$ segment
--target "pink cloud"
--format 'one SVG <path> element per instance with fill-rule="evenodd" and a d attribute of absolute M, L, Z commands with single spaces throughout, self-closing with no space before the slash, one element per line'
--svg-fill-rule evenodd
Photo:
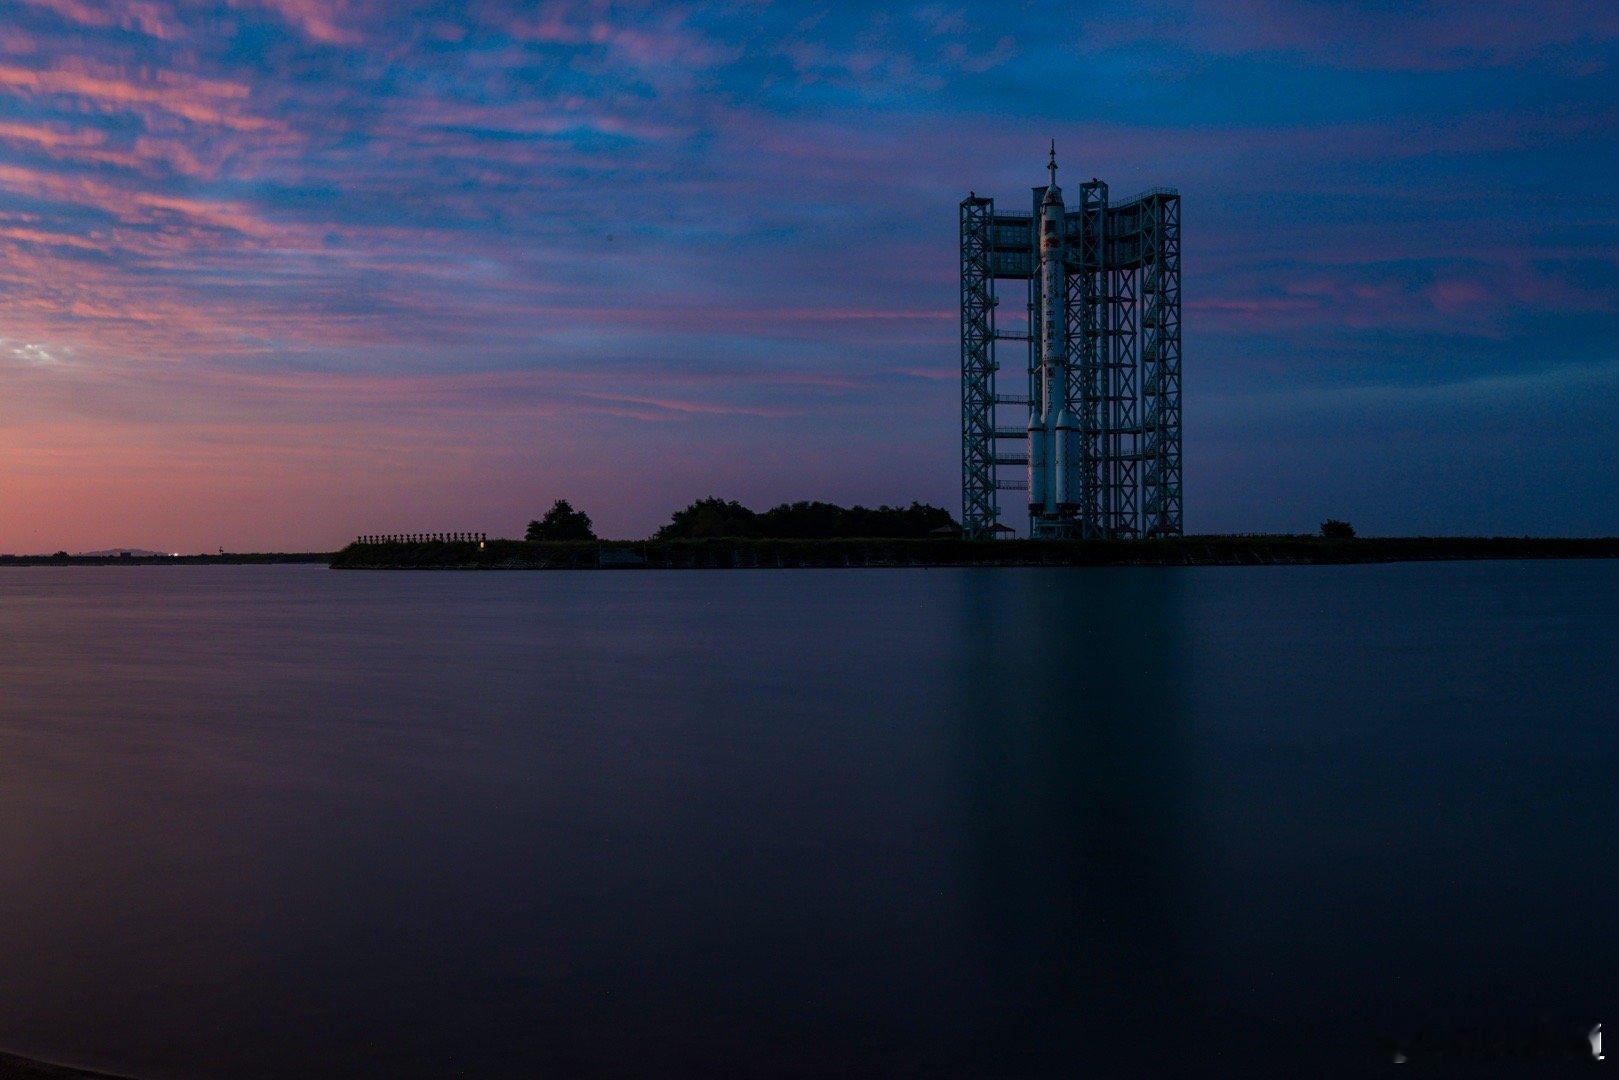
<path fill-rule="evenodd" d="M 0 120 L 0 140 L 30 143 L 50 151 L 91 149 L 103 146 L 106 142 L 106 134 L 94 130 L 69 128 L 59 125 L 8 121 Z"/>
<path fill-rule="evenodd" d="M 78 98 L 105 112 L 155 110 L 189 122 L 254 132 L 279 131 L 285 126 L 278 121 L 246 112 L 244 106 L 251 92 L 246 84 L 229 80 L 204 77 L 161 69 L 142 79 L 132 79 L 111 70 L 83 62 L 69 62 L 60 67 L 39 69 L 0 64 L 0 89 L 30 95 L 64 95 Z"/>
<path fill-rule="evenodd" d="M 800 414 L 801 410 L 695 401 L 675 398 L 593 393 L 581 395 L 588 400 L 620 405 L 646 406 L 663 413 L 673 413 L 687 415 L 720 415 L 766 417 L 784 417 Z"/>
<path fill-rule="evenodd" d="M 105 251 L 104 247 L 100 244 L 75 234 L 49 231 L 21 226 L 0 224 L 0 238 L 23 243 L 50 246 L 65 247 L 89 251 Z"/>
<path fill-rule="evenodd" d="M 109 165 L 149 174 L 162 170 L 193 178 L 217 176 L 217 166 L 205 162 L 184 143 L 176 139 L 140 136 L 124 147 L 111 146 L 107 134 L 97 129 L 56 124 L 0 121 L 0 141 L 29 146 L 57 161 L 97 165 Z"/>
<path fill-rule="evenodd" d="M 180 26 L 171 6 L 149 0 L 19 0 L 26 4 L 53 12 L 63 18 L 87 27 L 135 30 L 155 38 L 169 40 L 179 36 Z"/>
<path fill-rule="evenodd" d="M 518 14 L 497 13 L 488 20 L 516 41 L 575 46 L 598 46 L 609 50 L 631 64 L 647 67 L 676 64 L 689 68 L 709 66 L 730 53 L 692 30 L 684 23 L 680 10 L 673 6 L 614 10 L 601 3 L 588 0 L 554 0 Z"/>
<path fill-rule="evenodd" d="M 261 240 L 288 240 L 292 234 L 287 229 L 270 223 L 242 204 L 224 200 L 210 200 L 116 186 L 87 176 L 50 172 L 0 163 L 0 187 L 27 195 L 98 209 L 124 222 L 151 225 L 178 217 L 191 225 L 230 231 Z"/>
<path fill-rule="evenodd" d="M 1480 281 L 1449 278 L 1434 282 L 1425 291 L 1434 308 L 1441 313 L 1456 314 L 1486 306 L 1491 302 L 1491 294 Z"/>
<path fill-rule="evenodd" d="M 352 6 L 344 0 L 230 0 L 235 7 L 257 7 L 271 12 L 314 42 L 330 45 L 353 45 L 363 43 L 364 37 L 358 30 L 344 23 L 352 13 Z"/>

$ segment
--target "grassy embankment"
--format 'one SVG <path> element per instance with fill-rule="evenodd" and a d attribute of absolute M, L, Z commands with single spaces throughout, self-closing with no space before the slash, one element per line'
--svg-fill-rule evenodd
<path fill-rule="evenodd" d="M 727 538 L 629 542 L 595 541 L 565 542 L 489 541 L 482 549 L 475 543 L 353 544 L 336 554 L 330 565 L 340 569 L 467 569 L 758 568 L 916 566 L 1230 565 L 1314 564 L 1482 559 L 1619 558 L 1619 538 L 1573 539 L 1457 537 L 1328 539 L 1312 536 L 1256 535 L 1252 536 L 1193 536 L 1145 541 L 1063 541 L 919 539 L 768 540 Z"/>

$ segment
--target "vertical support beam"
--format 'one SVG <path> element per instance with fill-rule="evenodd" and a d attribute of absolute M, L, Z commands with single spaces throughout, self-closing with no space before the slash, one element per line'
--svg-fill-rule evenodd
<path fill-rule="evenodd" d="M 1178 535 L 1182 532 L 1180 365 L 1180 251 L 1178 195 L 1156 195 L 1149 200 L 1143 234 L 1143 283 L 1142 348 L 1144 415 L 1144 524 L 1146 537 Z"/>
<path fill-rule="evenodd" d="M 1027 426 L 1032 429 L 1040 425 L 1044 410 L 1040 328 L 1044 320 L 1043 300 L 1039 266 L 1039 233 L 1044 185 L 1031 186 L 1030 250 L 1031 256 L 1028 280 L 1028 316 L 1026 325 L 1029 338 L 1028 369 L 1029 403 Z M 1034 538 L 1037 533 L 1037 515 L 1034 505 L 1030 503 L 1027 521 L 1027 537 Z"/>
<path fill-rule="evenodd" d="M 1094 180 L 1080 186 L 1081 196 L 1074 264 L 1068 281 L 1070 390 L 1070 408 L 1080 423 L 1082 454 L 1080 533 L 1085 536 L 1107 535 L 1107 397 L 1105 377 L 1106 275 L 1105 271 L 1107 184 Z"/>
<path fill-rule="evenodd" d="M 1112 269 L 1109 294 L 1109 377 L 1112 414 L 1110 425 L 1110 486 L 1112 491 L 1109 530 L 1112 536 L 1130 538 L 1139 536 L 1139 448 L 1141 442 L 1139 424 L 1139 271 L 1133 265 Z"/>
<path fill-rule="evenodd" d="M 971 196 L 960 203 L 960 313 L 962 390 L 962 522 L 964 536 L 971 539 L 992 539 L 998 517 L 994 441 L 995 401 L 995 304 L 991 235 L 994 200 Z"/>
<path fill-rule="evenodd" d="M 1163 408 L 1161 422 L 1164 433 L 1161 443 L 1161 483 L 1163 487 L 1162 531 L 1163 535 L 1181 535 L 1183 531 L 1182 468 L 1181 321 L 1181 265 L 1180 200 L 1178 194 L 1163 198 L 1164 290 L 1164 325 L 1161 337 L 1163 352 Z"/>
<path fill-rule="evenodd" d="M 1026 431 L 1038 425 L 1042 407 L 1041 366 L 1040 360 L 1041 284 L 1038 269 L 1038 244 L 1036 226 L 1039 217 L 1037 200 L 1029 231 L 1030 257 L 1030 271 L 1026 278 L 1026 315 L 1025 319 L 1027 407 L 1018 424 Z M 1026 536 L 1034 537 L 1036 517 L 1029 496 L 1023 500 L 1027 515 L 1025 520 Z M 1026 480 L 1022 489 L 1027 493 L 1030 489 Z M 1024 442 L 1026 453 L 1033 450 Z"/>

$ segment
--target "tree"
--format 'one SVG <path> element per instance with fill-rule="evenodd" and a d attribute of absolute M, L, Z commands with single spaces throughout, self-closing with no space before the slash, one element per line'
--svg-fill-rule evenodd
<path fill-rule="evenodd" d="M 756 514 L 737 502 L 712 497 L 698 500 L 673 514 L 671 522 L 658 530 L 653 538 L 658 540 L 726 537 L 738 538 L 754 537 L 760 534 Z"/>
<path fill-rule="evenodd" d="M 794 540 L 923 538 L 936 534 L 937 530 L 959 528 L 947 510 L 914 502 L 908 507 L 845 507 L 818 501 L 784 503 L 757 514 L 737 502 L 707 497 L 675 513 L 670 523 L 654 534 L 657 540 L 727 537 Z"/>
<path fill-rule="evenodd" d="M 590 517 L 581 511 L 575 510 L 567 500 L 558 499 L 542 518 L 529 523 L 525 538 L 530 541 L 580 541 L 596 539 Z"/>
<path fill-rule="evenodd" d="M 1329 519 L 1320 526 L 1320 533 L 1323 538 L 1332 539 L 1352 539 L 1355 535 L 1355 530 L 1348 522 L 1335 519 Z"/>
<path fill-rule="evenodd" d="M 841 535 L 846 511 L 840 506 L 823 502 L 800 501 L 776 506 L 759 515 L 759 525 L 762 535 L 772 538 L 813 539 L 831 538 Z"/>

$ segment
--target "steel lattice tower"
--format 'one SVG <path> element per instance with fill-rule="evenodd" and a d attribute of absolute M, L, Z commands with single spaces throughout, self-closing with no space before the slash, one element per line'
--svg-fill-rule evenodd
<path fill-rule="evenodd" d="M 993 209 L 993 200 L 970 197 L 961 203 L 960 233 L 961 243 L 961 339 L 963 455 L 963 521 L 980 523 L 984 535 L 989 535 L 998 517 L 994 446 L 995 390 L 994 318 L 996 302 L 989 227 Z M 979 534 L 970 525 L 968 535 Z"/>
<path fill-rule="evenodd" d="M 1069 210 L 1062 201 L 1053 153 L 1051 184 L 1034 188 L 1033 214 L 997 212 L 993 199 L 971 195 L 960 204 L 963 520 L 965 536 L 983 539 L 1011 530 L 999 521 L 999 490 L 1029 490 L 1030 536 L 1144 538 L 1181 534 L 1180 199 L 1174 188 L 1156 188 L 1115 204 L 1099 179 L 1081 185 L 1076 208 Z M 998 341 L 1025 342 L 1028 394 L 1006 395 L 997 392 Z M 1019 333 L 997 331 L 997 281 L 1022 279 L 1027 285 L 1027 319 Z M 997 466 L 1023 466 L 1022 479 L 1000 478 Z M 1047 319 L 1048 297 L 1059 297 L 1061 318 Z M 1020 407 L 1018 423 L 1003 423 L 1002 407 Z M 996 452 L 999 442 L 1022 442 L 1016 453 Z"/>

